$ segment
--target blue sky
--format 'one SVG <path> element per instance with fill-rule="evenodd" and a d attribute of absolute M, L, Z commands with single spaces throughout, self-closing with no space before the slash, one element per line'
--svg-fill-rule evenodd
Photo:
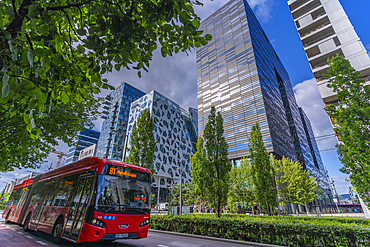
<path fill-rule="evenodd" d="M 310 119 L 316 136 L 321 136 L 333 133 L 329 118 L 323 109 L 324 105 L 317 89 L 316 84 L 292 18 L 287 2 L 283 0 L 248 0 L 267 35 L 288 72 L 295 91 L 297 102 L 303 108 Z M 144 72 L 142 78 L 138 78 L 135 72 L 123 70 L 104 75 L 112 85 L 117 86 L 124 81 L 146 92 L 156 90 L 170 98 L 186 109 L 190 107 L 197 107 L 196 86 L 196 67 L 195 50 L 187 55 L 183 53 L 170 57 L 162 58 L 158 49 L 154 54 L 148 73 Z M 370 16 L 367 12 L 370 8 L 370 0 L 340 0 L 358 35 L 369 52 L 370 50 L 370 34 L 369 30 Z M 348 177 L 339 171 L 341 165 L 335 150 L 321 152 L 324 163 L 328 170 L 331 177 L 335 179 L 335 184 L 339 194 L 348 193 L 349 184 L 343 180 Z M 221 0 L 204 0 L 204 6 L 195 8 L 196 12 L 203 20 L 229 1 Z M 0 190 L 15 177 L 20 177 L 28 173 L 25 169 L 7 173 L 0 173 Z M 321 151 L 335 148 L 336 138 L 328 138 L 317 142 Z M 57 159 L 55 154 L 50 154 L 48 161 L 44 163 L 38 171 L 43 171 L 49 167 L 52 162 L 54 167 Z M 67 153 L 68 147 L 63 142 L 56 149 Z M 96 122 L 96 129 L 100 131 L 101 119 Z M 109 91 L 102 91 L 101 96 L 108 95 Z"/>

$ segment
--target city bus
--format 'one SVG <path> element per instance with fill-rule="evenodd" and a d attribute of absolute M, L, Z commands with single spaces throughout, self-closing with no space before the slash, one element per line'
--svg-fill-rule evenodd
<path fill-rule="evenodd" d="M 12 222 L 22 225 L 24 230 L 42 231 L 51 235 L 54 242 L 58 243 L 62 238 L 76 243 L 99 241 L 114 241 L 118 239 L 131 239 L 146 238 L 148 233 L 150 214 L 150 191 L 152 178 L 150 170 L 130 164 L 102 158 L 91 157 L 81 160 L 26 180 L 15 186 L 3 213 L 3 217 L 7 223 Z"/>

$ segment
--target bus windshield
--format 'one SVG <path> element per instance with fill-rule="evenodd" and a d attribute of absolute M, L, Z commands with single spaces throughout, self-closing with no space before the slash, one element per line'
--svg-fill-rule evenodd
<path fill-rule="evenodd" d="M 150 211 L 149 199 L 150 183 L 145 181 L 108 175 L 98 175 L 97 194 L 96 205 L 95 207 L 97 211 L 105 213 L 134 214 L 148 214 Z"/>

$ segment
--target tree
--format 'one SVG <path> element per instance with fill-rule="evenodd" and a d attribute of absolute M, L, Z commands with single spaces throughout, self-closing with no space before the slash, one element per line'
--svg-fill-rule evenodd
<path fill-rule="evenodd" d="M 153 132 L 154 130 L 154 125 L 153 120 L 150 114 L 150 109 L 145 109 L 140 115 L 134 124 L 133 130 L 132 131 L 130 140 L 131 146 L 129 155 L 127 161 L 132 164 L 144 167 L 150 170 L 154 175 L 155 170 L 153 164 L 154 153 L 155 149 L 155 145 L 156 145 Z"/>
<path fill-rule="evenodd" d="M 273 174 L 273 168 L 270 162 L 269 154 L 267 152 L 262 139 L 262 135 L 258 123 L 256 123 L 252 128 L 251 136 L 249 142 L 249 149 L 251 164 L 251 168 L 252 180 L 255 186 L 256 195 L 256 199 L 260 204 L 263 209 L 271 215 L 273 214 L 272 208 L 276 203 L 275 187 L 274 183 Z"/>
<path fill-rule="evenodd" d="M 193 183 L 186 183 L 182 190 L 182 194 L 183 204 L 186 205 L 192 205 L 196 204 L 196 205 L 200 203 L 201 199 L 195 192 L 197 186 Z M 180 185 L 176 185 L 175 184 L 171 192 L 171 205 L 174 206 L 179 206 L 180 198 Z"/>
<path fill-rule="evenodd" d="M 37 123 L 37 119 L 50 113 L 57 114 L 57 109 L 70 104 L 77 105 L 87 101 L 93 104 L 95 95 L 102 89 L 113 89 L 101 75 L 123 68 L 138 70 L 139 77 L 142 70 L 148 71 L 149 63 L 158 43 L 161 47 L 162 56 L 172 55 L 181 51 L 185 52 L 205 44 L 211 39 L 211 35 L 203 35 L 199 29 L 200 19 L 194 12 L 193 5 L 202 5 L 198 0 L 170 0 L 166 1 L 142 0 L 127 1 L 121 0 L 88 0 L 74 1 L 56 0 L 52 1 L 40 0 L 2 0 L 0 6 L 0 116 L 7 118 L 14 118 L 25 123 L 24 130 L 28 132 L 29 143 L 38 138 L 42 141 L 44 136 L 57 138 L 58 136 L 45 132 L 44 126 Z M 55 122 L 68 129 L 74 127 L 62 122 Z M 26 149 L 35 149 L 29 144 Z M 49 118 L 49 122 L 60 120 Z M 21 153 L 19 159 L 28 154 Z"/>
<path fill-rule="evenodd" d="M 288 204 L 293 204 L 296 210 L 297 216 L 299 216 L 297 204 L 303 205 L 312 202 L 323 191 L 319 189 L 319 185 L 315 183 L 315 178 L 310 175 L 310 171 L 304 169 L 300 163 L 288 158 L 283 157 L 282 162 L 274 160 L 272 162 L 274 165 L 275 175 L 279 190 L 279 195 L 285 200 L 282 200 Z"/>
<path fill-rule="evenodd" d="M 370 202 L 370 108 L 370 87 L 365 85 L 365 81 L 360 73 L 353 68 L 347 60 L 339 56 L 337 56 L 328 61 L 330 65 L 327 74 L 324 76 L 329 80 L 328 87 L 332 88 L 337 94 L 339 105 L 327 105 L 326 110 L 333 122 L 333 126 L 336 133 L 339 137 L 339 144 L 337 145 L 339 158 L 344 166 L 341 171 L 350 175 L 350 181 L 364 201 Z"/>
<path fill-rule="evenodd" d="M 204 169 L 204 178 L 209 201 L 212 207 L 217 208 L 217 216 L 221 217 L 221 209 L 227 201 L 227 197 L 229 189 L 229 174 L 232 166 L 230 161 L 228 159 L 228 145 L 223 135 L 224 130 L 223 127 L 223 119 L 220 113 L 216 114 L 215 107 L 212 106 L 210 114 L 208 118 L 208 122 L 206 125 L 204 133 L 204 138 L 206 150 L 207 160 L 201 169 Z"/>
<path fill-rule="evenodd" d="M 251 163 L 248 159 L 244 158 L 241 161 L 240 166 L 236 166 L 231 169 L 230 176 L 230 189 L 229 194 L 228 201 L 231 206 L 235 206 L 236 203 L 243 205 L 244 209 L 248 203 L 252 208 L 252 212 L 254 215 L 254 204 L 256 203 L 256 199 L 254 185 L 252 180 L 251 169 Z"/>
<path fill-rule="evenodd" d="M 41 163 L 45 162 L 51 150 L 58 145 L 58 140 L 63 141 L 69 145 L 74 145 L 77 132 L 84 129 L 84 127 L 91 128 L 93 127 L 92 121 L 95 120 L 98 112 L 99 103 L 96 99 L 90 101 L 84 101 L 79 104 L 56 105 L 48 112 L 44 114 L 40 114 L 36 111 L 32 113 L 37 116 L 32 120 L 26 119 L 33 124 L 39 126 L 38 138 L 30 138 L 30 133 L 26 130 L 28 127 L 23 118 L 18 115 L 8 116 L 0 114 L 0 172 L 12 171 L 16 168 L 36 169 Z M 30 129 L 31 133 L 38 131 L 35 129 Z"/>
<path fill-rule="evenodd" d="M 207 166 L 207 161 L 206 152 L 204 148 L 204 141 L 202 137 L 199 137 L 196 146 L 197 150 L 195 154 L 191 157 L 191 164 L 192 170 L 191 172 L 192 182 L 194 185 L 194 193 L 200 198 L 201 202 L 207 199 L 208 192 L 207 194 L 206 190 L 207 186 L 206 185 L 207 180 L 204 179 L 206 175 L 206 171 L 205 167 Z M 202 205 L 201 206 L 200 208 L 202 208 Z"/>

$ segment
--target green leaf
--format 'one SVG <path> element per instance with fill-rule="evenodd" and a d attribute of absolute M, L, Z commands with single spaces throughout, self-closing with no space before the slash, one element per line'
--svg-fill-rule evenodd
<path fill-rule="evenodd" d="M 62 98 L 63 103 L 66 104 L 69 102 L 69 97 L 65 91 L 63 91 L 61 96 Z"/>
<path fill-rule="evenodd" d="M 85 29 L 77 29 L 76 31 L 78 35 L 83 36 L 87 34 L 85 33 L 87 33 Z"/>
<path fill-rule="evenodd" d="M 117 71 L 120 71 L 121 65 L 119 64 L 115 64 L 114 67 Z"/>
<path fill-rule="evenodd" d="M 9 79 L 9 75 L 8 74 L 4 74 L 3 79 L 2 95 L 2 98 L 7 98 L 10 90 L 10 85 L 8 83 Z"/>
<path fill-rule="evenodd" d="M 27 58 L 29 62 L 30 66 L 30 68 L 33 68 L 34 55 L 31 51 L 27 51 Z"/>
<path fill-rule="evenodd" d="M 77 94 L 76 97 L 77 102 L 80 103 L 81 103 L 83 99 L 80 94 Z"/>
<path fill-rule="evenodd" d="M 3 2 L 2 3 L 3 5 L 10 16 L 14 18 L 14 16 L 15 16 L 13 11 L 8 5 Z"/>
<path fill-rule="evenodd" d="M 206 40 L 210 41 L 212 38 L 213 37 L 209 34 L 206 34 L 205 37 Z"/>

